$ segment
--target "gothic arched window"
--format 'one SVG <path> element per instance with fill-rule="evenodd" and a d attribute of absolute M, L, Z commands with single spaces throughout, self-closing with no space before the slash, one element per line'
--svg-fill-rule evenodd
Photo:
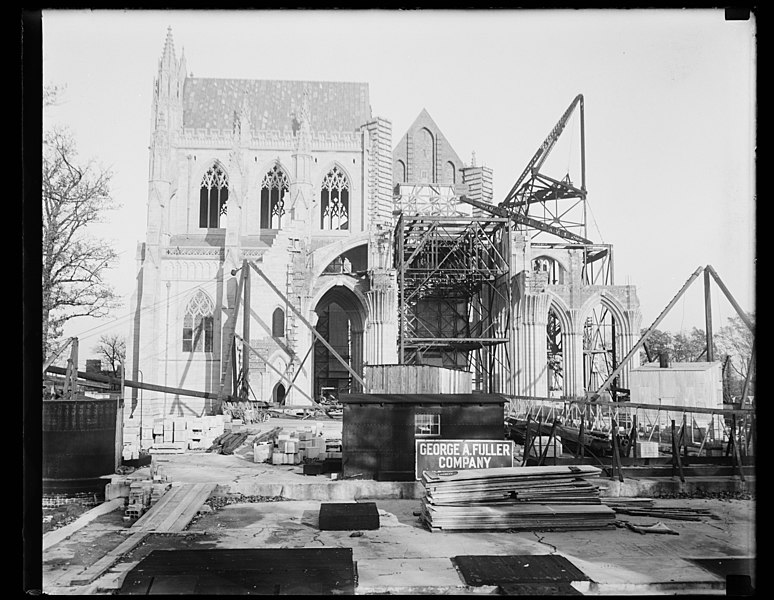
<path fill-rule="evenodd" d="M 321 230 L 347 230 L 349 219 L 349 182 L 345 174 L 336 166 L 323 179 L 321 190 Z"/>
<path fill-rule="evenodd" d="M 183 352 L 211 352 L 213 345 L 213 320 L 214 306 L 212 300 L 200 289 L 189 302 L 186 308 L 183 323 Z"/>
<path fill-rule="evenodd" d="M 200 228 L 217 228 L 221 226 L 221 217 L 226 215 L 228 192 L 228 179 L 221 166 L 216 163 L 206 172 L 202 180 L 200 188 Z"/>
<path fill-rule="evenodd" d="M 289 189 L 289 181 L 284 171 L 276 164 L 265 175 L 261 184 L 260 225 L 261 229 L 281 229 L 282 225 L 283 217 L 285 213 L 284 204 L 284 197 Z"/>
<path fill-rule="evenodd" d="M 396 174 L 398 183 L 406 183 L 406 167 L 405 163 L 401 160 L 396 160 L 395 170 Z"/>
<path fill-rule="evenodd" d="M 444 175 L 446 180 L 445 183 L 450 184 L 456 184 L 456 172 L 455 165 L 450 161 L 448 161 L 445 166 L 445 171 Z"/>
<path fill-rule="evenodd" d="M 558 262 L 550 257 L 543 256 L 534 259 L 532 262 L 534 272 L 545 272 L 548 276 L 548 283 L 552 285 L 564 283 L 564 270 Z"/>
<path fill-rule="evenodd" d="M 284 311 L 280 308 L 276 308 L 272 316 L 272 337 L 285 337 L 285 316 Z"/>

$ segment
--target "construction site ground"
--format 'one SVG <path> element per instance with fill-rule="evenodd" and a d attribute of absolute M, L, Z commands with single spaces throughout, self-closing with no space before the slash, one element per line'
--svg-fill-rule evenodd
<path fill-rule="evenodd" d="M 756 554 L 756 506 L 752 478 L 743 483 L 733 478 L 689 482 L 681 488 L 677 479 L 657 481 L 627 478 L 624 483 L 600 478 L 601 496 L 653 496 L 655 505 L 707 508 L 718 518 L 688 521 L 619 515 L 617 528 L 585 531 L 429 532 L 419 519 L 421 484 L 412 482 L 383 482 L 356 479 L 332 480 L 330 475 L 303 475 L 301 466 L 253 463 L 252 447 L 247 443 L 231 455 L 195 451 L 154 456 L 172 485 L 213 483 L 212 493 L 185 529 L 175 533 L 151 532 L 137 538 L 130 521 L 124 521 L 124 498 L 112 499 L 84 513 L 74 522 L 44 534 L 42 560 L 42 593 L 74 595 L 117 594 L 127 574 L 153 550 L 260 548 L 351 548 L 357 572 L 355 594 L 498 594 L 497 586 L 468 586 L 451 559 L 456 556 L 483 555 L 563 555 L 589 578 L 572 586 L 584 595 L 727 594 L 725 573 L 692 562 L 698 559 L 718 559 L 719 563 L 738 565 L 749 575 L 752 586 L 757 587 L 754 567 Z M 321 502 L 375 501 L 380 517 L 379 529 L 356 532 L 319 530 L 318 517 Z M 248 426 L 251 436 L 278 426 L 291 430 L 310 422 L 293 419 L 276 419 Z M 636 533 L 624 524 L 651 525 L 660 520 L 676 534 Z M 325 431 L 340 431 L 341 421 L 317 420 Z M 681 490 L 704 492 L 709 497 L 677 498 Z M 137 478 L 149 477 L 150 467 L 142 467 L 130 475 Z"/>

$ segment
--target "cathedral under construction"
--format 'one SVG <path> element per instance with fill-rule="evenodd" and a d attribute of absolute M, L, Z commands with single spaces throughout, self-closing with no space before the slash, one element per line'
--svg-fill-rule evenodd
<path fill-rule="evenodd" d="M 324 396 L 369 390 L 365 366 L 393 364 L 435 365 L 470 372 L 473 391 L 535 397 L 580 397 L 599 388 L 639 339 L 641 317 L 635 286 L 614 284 L 612 246 L 593 242 L 587 232 L 583 96 L 574 98 L 504 198 L 493 198 L 492 169 L 462 160 L 429 113 L 418 105 L 418 117 L 394 144 L 390 119 L 372 114 L 368 83 L 232 79 L 193 77 L 183 56 L 177 57 L 171 31 L 167 34 L 154 83 L 151 123 L 146 237 L 137 248 L 138 271 L 126 377 L 163 386 L 208 392 L 198 397 L 163 392 L 144 406 L 145 416 L 208 414 L 217 411 L 218 397 L 239 396 L 285 406 L 309 406 Z M 579 127 L 580 176 L 548 174 L 545 162 L 566 127 Z M 629 367 L 623 366 L 610 389 L 613 394 L 627 388 Z"/>

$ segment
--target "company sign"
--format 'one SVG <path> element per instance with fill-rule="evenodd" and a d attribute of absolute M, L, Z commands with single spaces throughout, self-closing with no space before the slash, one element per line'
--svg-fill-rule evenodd
<path fill-rule="evenodd" d="M 416 479 L 421 479 L 422 471 L 455 471 L 469 469 L 483 469 L 509 467 L 513 467 L 513 441 L 495 440 L 442 440 L 416 439 L 415 444 L 415 471 Z"/>

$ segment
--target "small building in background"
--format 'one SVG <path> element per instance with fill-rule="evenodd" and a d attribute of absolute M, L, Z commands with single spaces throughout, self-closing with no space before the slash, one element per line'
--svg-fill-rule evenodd
<path fill-rule="evenodd" d="M 631 370 L 629 384 L 632 403 L 651 404 L 655 406 L 675 406 L 689 408 L 714 409 L 723 409 L 723 395 L 722 362 L 698 362 L 670 363 L 665 366 L 655 365 L 645 365 Z M 637 412 L 645 418 L 645 423 L 655 424 L 659 418 L 662 422 L 667 419 L 666 411 L 647 410 Z M 707 427 L 712 420 L 712 415 L 696 413 L 692 415 L 698 427 Z M 676 412 L 671 410 L 671 418 L 675 418 Z"/>

